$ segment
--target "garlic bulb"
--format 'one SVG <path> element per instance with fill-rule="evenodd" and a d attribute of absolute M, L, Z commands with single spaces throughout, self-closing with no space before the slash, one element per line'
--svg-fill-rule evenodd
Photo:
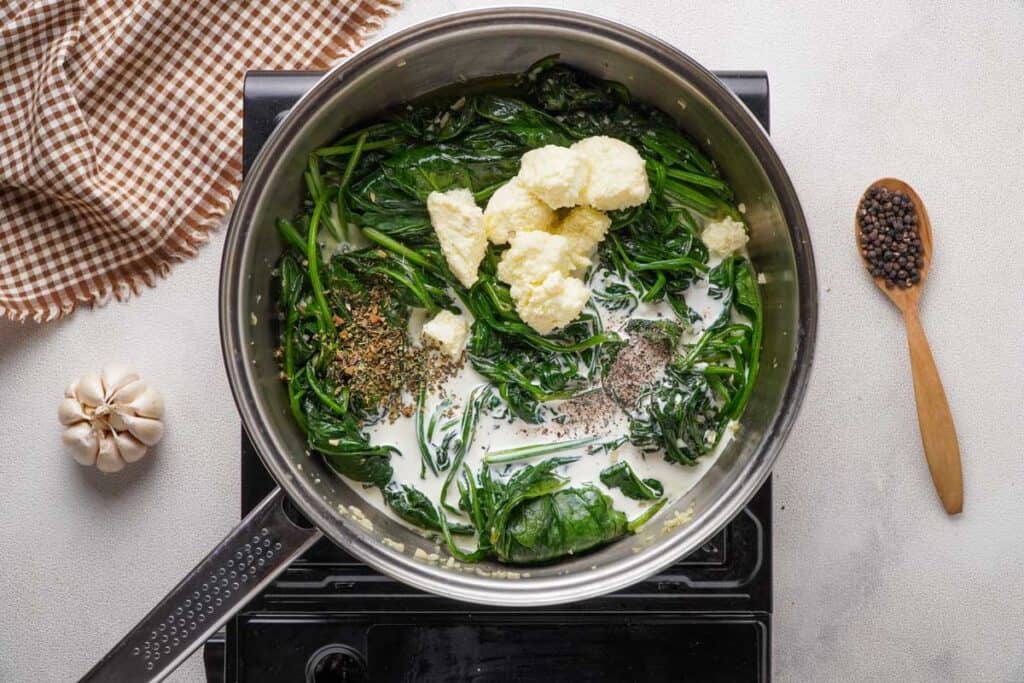
<path fill-rule="evenodd" d="M 163 403 L 159 394 L 144 383 L 134 369 L 122 364 L 110 364 L 103 368 L 100 374 L 88 373 L 69 384 L 58 410 L 59 419 L 66 427 L 62 440 L 72 448 L 74 460 L 87 466 L 95 465 L 100 471 L 113 472 L 121 470 L 125 464 L 140 460 L 163 436 Z"/>

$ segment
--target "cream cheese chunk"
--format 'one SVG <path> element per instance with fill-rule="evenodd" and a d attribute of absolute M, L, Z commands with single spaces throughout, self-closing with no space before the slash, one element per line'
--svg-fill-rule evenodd
<path fill-rule="evenodd" d="M 708 223 L 701 234 L 701 239 L 711 252 L 722 257 L 728 256 L 744 248 L 749 239 L 743 223 L 735 220 L 729 216 L 720 221 Z"/>
<path fill-rule="evenodd" d="M 593 136 L 577 142 L 570 147 L 588 167 L 588 180 L 579 203 L 604 211 L 624 209 L 640 205 L 647 201 L 651 192 L 646 169 L 646 163 L 637 150 L 626 142 L 607 136 Z"/>
<path fill-rule="evenodd" d="M 540 334 L 546 334 L 575 320 L 588 302 L 591 292 L 583 281 L 569 274 L 581 264 L 589 266 L 589 260 L 574 250 L 575 243 L 566 236 L 539 231 L 514 234 L 507 250 L 498 265 L 498 278 L 510 285 L 510 291 L 518 313 L 524 322 Z"/>
<path fill-rule="evenodd" d="M 520 170 L 517 177 L 518 183 L 553 209 L 572 207 L 583 203 L 583 196 L 588 180 L 588 165 L 574 149 L 552 145 L 548 145 L 527 152 L 522 156 Z"/>
<path fill-rule="evenodd" d="M 570 248 L 576 260 L 586 260 L 584 267 L 588 265 L 593 252 L 596 247 L 605 237 L 611 225 L 611 219 L 603 212 L 587 207 L 576 207 L 569 212 L 553 230 L 554 234 L 564 236 L 570 243 Z"/>
<path fill-rule="evenodd" d="M 551 272 L 557 272 L 566 277 L 577 267 L 570 241 L 565 237 L 541 231 L 531 231 L 517 234 L 509 241 L 510 246 L 498 263 L 497 275 L 500 280 L 514 286 L 521 287 L 539 285 Z"/>
<path fill-rule="evenodd" d="M 487 243 L 484 227 L 483 212 L 476 204 L 472 193 L 469 189 L 459 188 L 443 192 L 431 192 L 427 199 L 427 206 L 432 225 L 436 233 L 443 253 L 452 272 L 463 285 L 468 288 L 476 282 L 478 267 L 485 254 Z"/>
<path fill-rule="evenodd" d="M 439 348 L 452 357 L 458 357 L 465 345 L 469 330 L 468 323 L 464 317 L 443 309 L 431 320 L 424 325 L 422 331 L 422 337 L 437 344 Z"/>
<path fill-rule="evenodd" d="M 595 248 L 606 236 L 612 221 L 603 211 L 627 208 L 643 204 L 651 194 L 644 160 L 633 146 L 608 136 L 595 136 L 581 140 L 568 148 L 550 145 L 529 151 L 522 156 L 518 175 L 493 193 L 483 213 L 476 205 L 471 191 L 463 189 L 431 194 L 427 201 L 432 223 L 452 273 L 468 288 L 476 281 L 478 268 L 489 242 L 509 245 L 498 264 L 497 277 L 507 284 L 521 319 L 543 335 L 576 319 L 591 295 L 586 283 L 575 277 L 591 265 Z M 425 326 L 424 337 L 431 337 Z"/>
<path fill-rule="evenodd" d="M 526 287 L 513 287 L 513 295 L 518 313 L 524 322 L 542 335 L 547 334 L 570 323 L 578 317 L 590 298 L 590 291 L 581 279 L 573 277 L 567 277 L 557 271 L 549 273 L 540 284 Z"/>
<path fill-rule="evenodd" d="M 526 189 L 517 179 L 513 179 L 498 189 L 491 197 L 484 211 L 484 225 L 487 238 L 494 244 L 506 244 L 514 233 L 536 230 L 549 230 L 557 218 L 555 211 L 543 201 Z"/>

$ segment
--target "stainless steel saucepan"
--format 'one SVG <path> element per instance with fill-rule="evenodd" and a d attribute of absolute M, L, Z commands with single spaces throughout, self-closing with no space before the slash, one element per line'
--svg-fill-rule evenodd
<path fill-rule="evenodd" d="M 660 571 L 700 546 L 740 511 L 765 480 L 797 413 L 810 370 L 816 324 L 816 282 L 808 233 L 796 193 L 765 133 L 745 107 L 710 72 L 678 50 L 644 33 L 592 16 L 553 10 L 508 8 L 453 14 L 413 27 L 378 42 L 328 72 L 292 109 L 266 144 L 245 181 L 232 217 L 224 248 L 220 289 L 222 347 L 230 383 L 242 420 L 265 465 L 279 485 L 204 561 L 83 679 L 90 681 L 161 680 L 302 552 L 324 535 L 378 571 L 425 591 L 473 603 L 527 607 L 579 600 L 619 589 Z M 671 507 L 678 511 L 693 509 L 692 522 L 634 552 L 635 543 L 621 542 L 553 566 L 531 568 L 529 578 L 497 578 L 485 562 L 480 573 L 455 572 L 413 557 L 415 551 L 437 552 L 431 542 L 364 504 L 369 521 L 358 522 L 343 511 L 363 500 L 315 457 L 307 456 L 303 435 L 292 421 L 274 350 L 277 345 L 272 271 L 284 248 L 273 225 L 275 218 L 294 214 L 302 199 L 302 174 L 309 152 L 331 140 L 340 130 L 372 118 L 389 107 L 460 80 L 516 72 L 551 53 L 595 75 L 625 83 L 636 97 L 669 113 L 718 163 L 744 205 L 753 234 L 748 248 L 757 270 L 764 275 L 765 333 L 760 374 L 736 438 L 699 484 Z M 381 542 L 385 537 L 403 545 L 403 552 Z M 302 515 L 285 510 L 287 498 Z"/>

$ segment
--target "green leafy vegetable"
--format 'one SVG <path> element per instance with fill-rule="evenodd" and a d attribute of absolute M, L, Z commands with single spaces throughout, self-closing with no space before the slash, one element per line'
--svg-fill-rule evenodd
<path fill-rule="evenodd" d="M 674 321 L 662 319 L 658 320 L 642 319 L 632 319 L 627 322 L 625 329 L 631 337 L 639 336 L 651 341 L 665 344 L 671 351 L 678 347 L 684 331 L 683 326 Z"/>
<path fill-rule="evenodd" d="M 625 514 L 614 509 L 610 498 L 588 484 L 528 499 L 514 507 L 508 516 L 506 525 L 499 531 L 494 545 L 497 556 L 502 561 L 523 564 L 541 563 L 588 550 L 626 535 L 628 522 Z"/>
<path fill-rule="evenodd" d="M 597 436 L 592 436 L 558 442 L 543 444 L 535 444 L 511 448 L 492 451 L 485 456 L 483 461 L 488 464 L 497 464 L 515 462 L 543 455 L 548 455 L 558 452 L 569 450 L 590 444 L 597 440 Z"/>
<path fill-rule="evenodd" d="M 471 518 L 478 533 L 478 548 L 468 553 L 455 545 L 446 527 L 447 519 L 441 514 L 441 522 L 450 553 L 464 561 L 474 561 L 491 556 L 503 562 L 522 564 L 542 563 L 589 550 L 631 533 L 654 515 L 665 501 L 660 501 L 634 520 L 628 520 L 624 514 L 614 509 L 611 499 L 589 484 L 566 489 L 568 478 L 557 473 L 557 469 L 576 461 L 576 457 L 555 457 L 537 464 L 524 466 L 504 482 L 493 477 L 487 464 L 475 478 L 466 470 L 460 483 L 460 508 Z"/>
<path fill-rule="evenodd" d="M 405 522 L 443 535 L 453 556 L 465 561 L 494 558 L 504 562 L 543 563 L 598 547 L 637 529 L 665 504 L 660 481 L 640 479 L 624 461 L 601 471 L 601 482 L 634 499 L 656 501 L 631 522 L 592 484 L 571 485 L 560 469 L 576 458 L 556 457 L 524 466 L 521 461 L 577 449 L 607 452 L 628 442 L 677 463 L 691 466 L 718 444 L 729 422 L 738 418 L 751 395 L 757 374 L 763 319 L 754 271 L 744 257 L 733 256 L 709 269 L 709 255 L 698 234 L 704 222 L 728 216 L 741 221 L 730 187 L 713 161 L 663 113 L 632 100 L 626 87 L 559 64 L 556 55 L 539 61 L 519 76 L 419 99 L 312 152 L 303 173 L 306 196 L 299 214 L 276 223 L 285 250 L 278 267 L 281 357 L 290 411 L 310 446 L 336 473 L 381 489 L 387 504 Z M 481 205 L 518 171 L 522 153 L 547 144 L 567 145 L 591 135 L 610 135 L 634 145 L 645 160 L 652 194 L 644 205 L 610 213 L 612 228 L 588 272 L 596 305 L 631 316 L 642 305 L 667 303 L 675 319 L 629 320 L 626 335 L 664 344 L 670 360 L 659 378 L 642 387 L 635 407 L 631 400 L 628 433 L 490 451 L 478 473 L 465 465 L 482 413 L 535 423 L 563 418 L 548 404 L 600 389 L 626 339 L 604 327 L 594 303 L 573 323 L 542 336 L 519 319 L 508 286 L 495 276 L 502 247 L 489 246 L 474 286 L 466 288 L 450 273 L 424 203 L 431 192 L 468 187 Z M 434 502 L 413 485 L 394 481 L 391 458 L 402 455 L 392 446 L 371 444 L 365 429 L 382 417 L 377 396 L 366 397 L 332 366 L 354 306 L 381 289 L 388 293 L 376 314 L 394 329 L 406 329 L 411 310 L 468 312 L 473 320 L 466 351 L 469 363 L 489 384 L 472 391 L 460 416 L 450 416 L 451 402 L 427 409 L 427 386 L 412 387 L 421 477 L 443 477 L 441 499 Z M 691 285 L 706 275 L 723 312 L 704 326 L 686 301 Z M 477 548 L 468 552 L 453 543 L 458 534 L 476 534 Z M 320 243 L 325 230 L 342 245 L 332 253 Z M 447 497 L 457 487 L 458 501 Z"/>
<path fill-rule="evenodd" d="M 654 500 L 661 497 L 664 492 L 662 484 L 658 480 L 651 478 L 642 480 L 637 476 L 628 462 L 621 461 L 602 470 L 599 476 L 602 483 L 609 488 L 619 488 L 626 497 L 637 500 Z"/>
<path fill-rule="evenodd" d="M 382 489 L 385 502 L 400 518 L 413 525 L 427 530 L 440 532 L 442 528 L 439 514 L 437 509 L 427 496 L 413 486 L 392 482 Z M 472 526 L 457 524 L 449 524 L 448 528 L 451 534 L 471 535 L 476 531 Z"/>
<path fill-rule="evenodd" d="M 669 363 L 664 377 L 642 396 L 643 408 L 630 420 L 630 440 L 636 445 L 651 451 L 662 450 L 666 459 L 685 465 L 695 465 L 698 458 L 714 448 L 729 422 L 740 415 L 748 400 L 756 377 L 762 330 L 761 304 L 752 268 L 745 259 L 734 257 L 716 268 L 713 294 L 727 300 L 725 311 L 715 320 L 695 343 L 684 347 L 679 355 Z M 730 322 L 730 304 L 741 314 L 748 318 L 749 322 Z"/>

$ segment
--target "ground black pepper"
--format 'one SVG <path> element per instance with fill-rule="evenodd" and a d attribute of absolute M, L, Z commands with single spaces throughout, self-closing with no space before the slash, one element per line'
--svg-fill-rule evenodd
<path fill-rule="evenodd" d="M 628 412 L 634 410 L 640 397 L 654 381 L 658 379 L 673 356 L 674 350 L 666 339 L 650 338 L 641 334 L 631 336 L 629 345 L 620 351 L 611 366 L 604 381 L 604 387 L 612 399 Z"/>
<path fill-rule="evenodd" d="M 873 188 L 867 192 L 862 200 L 857 214 L 860 231 L 860 248 L 871 276 L 883 278 L 887 288 L 908 288 L 920 282 L 921 270 L 924 266 L 924 248 L 920 239 L 916 208 L 908 195 L 902 192 L 892 192 L 885 188 Z"/>
<path fill-rule="evenodd" d="M 640 397 L 662 374 L 672 355 L 673 350 L 666 340 L 649 338 L 641 334 L 630 336 L 628 345 L 619 351 L 602 381 L 600 389 L 584 393 L 562 404 L 558 409 L 562 420 L 551 420 L 559 424 L 553 436 L 558 439 L 571 438 L 607 431 L 624 414 L 628 416 L 634 412 Z"/>

